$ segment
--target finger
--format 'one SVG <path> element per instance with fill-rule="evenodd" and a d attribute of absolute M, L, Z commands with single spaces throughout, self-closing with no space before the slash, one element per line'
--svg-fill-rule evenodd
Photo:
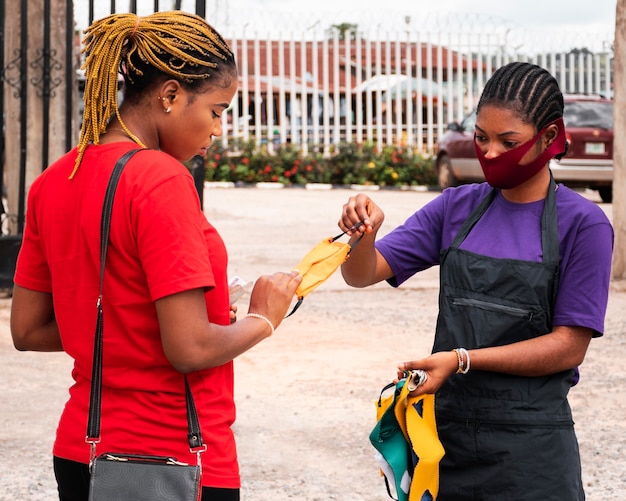
<path fill-rule="evenodd" d="M 302 274 L 297 270 L 293 270 L 288 274 L 289 276 L 289 284 L 293 287 L 295 284 L 296 288 L 302 281 Z"/>
<path fill-rule="evenodd" d="M 370 230 L 371 232 L 372 226 L 371 222 L 369 218 L 371 214 L 371 208 L 372 202 L 368 197 L 365 202 L 358 212 L 359 219 L 363 222 L 363 227 L 362 231 Z"/>
<path fill-rule="evenodd" d="M 357 197 L 350 197 L 347 203 L 343 207 L 342 211 L 342 215 L 339 221 L 339 227 L 350 235 L 352 234 L 352 227 L 356 224 L 360 222 L 360 220 L 356 209 L 357 201 Z"/>
<path fill-rule="evenodd" d="M 401 372 L 408 371 L 413 369 L 412 362 L 402 362 L 404 363 L 399 363 L 397 367 L 398 371 Z"/>
<path fill-rule="evenodd" d="M 281 274 L 281 278 L 283 278 L 287 281 L 288 285 L 291 285 L 294 280 L 296 283 L 300 283 L 302 279 L 302 275 L 299 270 L 295 269 L 294 269 L 289 272 L 285 272 Z"/>
<path fill-rule="evenodd" d="M 363 194 L 359 194 L 355 197 L 351 197 L 348 203 L 344 205 L 343 216 L 342 220 L 344 225 L 343 229 L 351 236 L 354 234 L 361 234 L 372 231 L 373 227 L 370 218 L 373 204 L 369 196 Z"/>

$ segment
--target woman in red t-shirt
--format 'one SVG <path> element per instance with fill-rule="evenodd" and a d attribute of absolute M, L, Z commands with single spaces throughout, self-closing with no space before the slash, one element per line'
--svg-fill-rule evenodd
<path fill-rule="evenodd" d="M 184 373 L 190 382 L 208 452 L 203 455 L 202 500 L 238 501 L 240 483 L 235 444 L 231 426 L 235 420 L 232 359 L 272 334 L 285 315 L 302 276 L 294 272 L 259 277 L 251 294 L 248 315 L 236 323 L 228 301 L 227 254 L 223 241 L 202 212 L 192 176 L 181 162 L 207 152 L 213 137 L 222 135 L 221 118 L 237 90 L 237 67 L 231 50 L 218 33 L 200 17 L 176 10 L 139 18 L 133 14 L 113 15 L 96 22 L 86 31 L 86 68 L 85 111 L 78 146 L 46 169 L 33 183 L 29 192 L 27 222 L 15 275 L 11 317 L 12 337 L 17 350 L 65 351 L 74 359 L 73 384 L 59 423 L 53 454 L 60 501 L 87 500 L 89 488 L 89 445 L 85 443 L 100 265 L 100 220 L 106 187 L 115 162 L 130 149 L 145 148 L 130 159 L 121 177 L 113 207 L 104 286 L 104 339 L 101 442 L 98 451 L 120 451 L 177 457 L 180 461 L 194 462 L 187 442 Z M 118 72 L 124 77 L 124 101 L 118 108 L 117 98 Z"/>

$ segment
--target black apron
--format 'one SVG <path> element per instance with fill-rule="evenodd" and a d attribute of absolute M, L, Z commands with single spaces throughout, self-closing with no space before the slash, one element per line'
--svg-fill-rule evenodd
<path fill-rule="evenodd" d="M 471 370 L 467 375 L 452 375 L 436 394 L 436 414 L 438 431 L 446 453 L 440 465 L 440 489 L 438 501 L 487 500 L 579 501 L 584 499 L 578 447 L 567 397 L 574 373 L 570 370 L 543 377 L 525 377 Z M 472 349 L 510 344 L 552 332 L 552 319 L 559 272 L 559 244 L 554 181 L 552 178 L 542 214 L 542 262 L 491 258 L 458 248 L 494 199 L 497 190 L 493 189 L 463 224 L 450 247 L 441 254 L 439 312 L 433 352 L 451 350 L 458 347 Z"/>

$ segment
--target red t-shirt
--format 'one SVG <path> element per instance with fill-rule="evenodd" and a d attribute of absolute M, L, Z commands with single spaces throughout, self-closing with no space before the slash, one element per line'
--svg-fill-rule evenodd
<path fill-rule="evenodd" d="M 154 301 L 168 295 L 200 287 L 204 287 L 209 321 L 224 325 L 229 323 L 226 249 L 221 238 L 202 213 L 192 177 L 184 165 L 161 151 L 145 150 L 137 153 L 127 164 L 122 174 L 114 200 L 103 293 L 104 328 L 102 415 L 100 453 L 115 451 L 174 456 L 183 461 L 194 463 L 196 458 L 189 452 L 183 375 L 174 369 L 163 353 Z M 69 181 L 77 153 L 74 149 L 45 170 L 30 187 L 26 225 L 14 283 L 29 289 L 52 293 L 55 313 L 65 351 L 74 359 L 70 396 L 60 419 L 54 449 L 55 456 L 85 463 L 89 461 L 89 445 L 85 443 L 99 280 L 100 252 L 100 223 L 105 190 L 114 165 L 125 152 L 137 147 L 131 143 L 121 142 L 88 147 L 76 175 Z M 233 395 L 233 362 L 218 367 L 188 374 L 208 451 L 203 454 L 203 485 L 236 489 L 240 484 L 234 437 L 231 428 L 235 418 Z"/>

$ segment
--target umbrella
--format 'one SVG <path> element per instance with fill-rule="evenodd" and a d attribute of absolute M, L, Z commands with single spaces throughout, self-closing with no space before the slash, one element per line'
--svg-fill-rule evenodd
<path fill-rule="evenodd" d="M 364 81 L 353 89 L 353 93 L 365 92 L 369 91 L 373 92 L 378 91 L 386 91 L 403 82 L 409 79 L 409 76 L 400 74 L 379 74 L 381 75 L 376 75 Z"/>
<path fill-rule="evenodd" d="M 398 96 L 402 99 L 406 99 L 408 92 L 410 96 L 416 96 L 421 88 L 421 96 L 430 96 L 436 99 L 440 97 L 445 99 L 445 96 L 441 90 L 440 86 L 436 82 L 423 78 L 407 78 L 390 87 L 387 91 L 392 99 L 394 99 Z"/>
<path fill-rule="evenodd" d="M 440 86 L 434 81 L 423 78 L 418 78 L 400 74 L 380 74 L 367 79 L 357 86 L 353 88 L 352 93 L 359 93 L 381 91 L 386 100 L 388 92 L 391 99 L 401 98 L 406 99 L 408 94 L 412 97 L 416 97 L 419 89 L 423 101 L 430 97 L 435 100 L 441 97 L 445 101 L 445 96 Z"/>

